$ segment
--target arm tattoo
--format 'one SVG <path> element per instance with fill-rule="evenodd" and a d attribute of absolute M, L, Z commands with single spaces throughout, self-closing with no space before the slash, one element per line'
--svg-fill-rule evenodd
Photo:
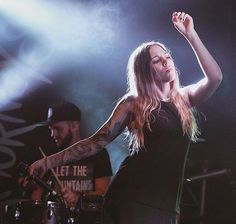
<path fill-rule="evenodd" d="M 88 138 L 80 141 L 71 146 L 64 150 L 49 157 L 50 161 L 50 167 L 54 167 L 59 165 L 66 164 L 83 159 L 95 154 L 99 151 L 103 149 L 105 145 L 106 145 L 116 138 L 120 134 L 121 134 L 125 127 L 127 126 L 131 116 L 131 112 L 130 103 L 123 102 L 118 105 L 114 110 L 112 114 L 105 124 L 98 130 L 95 134 Z"/>

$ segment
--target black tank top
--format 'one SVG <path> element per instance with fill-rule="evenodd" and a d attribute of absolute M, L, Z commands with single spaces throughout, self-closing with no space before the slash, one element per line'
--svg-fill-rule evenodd
<path fill-rule="evenodd" d="M 160 112 L 154 111 L 151 126 L 151 131 L 144 127 L 144 142 L 145 148 L 139 151 L 139 153 L 127 157 L 122 163 L 106 195 L 117 198 L 121 197 L 136 202 L 167 211 L 179 213 L 179 206 L 182 188 L 183 179 L 185 164 L 190 142 L 188 137 L 183 134 L 179 115 L 174 105 L 168 102 L 162 102 Z"/>

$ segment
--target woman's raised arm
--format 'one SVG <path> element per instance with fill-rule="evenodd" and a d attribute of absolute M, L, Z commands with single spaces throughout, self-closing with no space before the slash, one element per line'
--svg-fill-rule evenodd
<path fill-rule="evenodd" d="M 196 83 L 187 87 L 186 90 L 186 94 L 188 94 L 189 101 L 191 104 L 191 106 L 199 105 L 210 97 L 215 91 L 218 87 L 222 79 L 222 73 L 220 67 L 204 45 L 198 35 L 195 29 L 194 30 L 194 25 L 193 20 L 191 16 L 183 12 L 174 12 L 172 16 L 172 21 L 177 30 L 185 37 L 191 46 L 196 56 L 202 71 L 205 76 L 203 79 Z"/>

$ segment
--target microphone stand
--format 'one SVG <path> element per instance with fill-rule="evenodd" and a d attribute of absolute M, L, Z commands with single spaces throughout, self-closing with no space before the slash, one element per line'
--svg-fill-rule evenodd
<path fill-rule="evenodd" d="M 229 169 L 222 169 L 222 170 L 211 172 L 196 176 L 190 177 L 185 179 L 185 181 L 189 182 L 196 181 L 209 178 L 223 175 L 230 173 L 232 171 Z"/>

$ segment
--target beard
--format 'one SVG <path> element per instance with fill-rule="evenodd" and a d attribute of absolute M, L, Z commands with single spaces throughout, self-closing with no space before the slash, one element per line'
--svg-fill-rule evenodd
<path fill-rule="evenodd" d="M 60 145 L 58 145 L 58 147 L 61 151 L 62 150 L 70 146 L 71 142 L 73 138 L 71 131 L 68 132 L 68 133 L 62 141 Z"/>

